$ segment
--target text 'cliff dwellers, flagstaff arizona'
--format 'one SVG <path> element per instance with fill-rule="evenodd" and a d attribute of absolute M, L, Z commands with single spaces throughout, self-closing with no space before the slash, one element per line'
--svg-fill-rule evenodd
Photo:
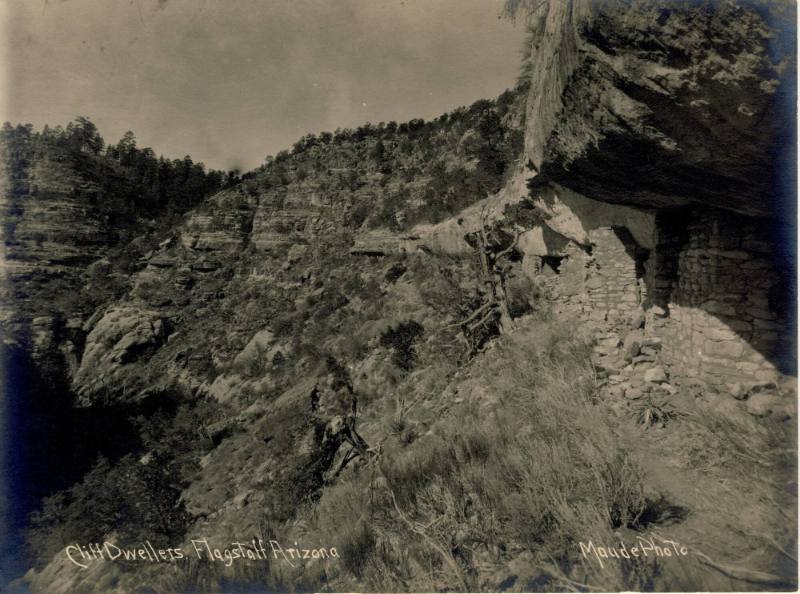
<path fill-rule="evenodd" d="M 795 209 L 796 7 L 785 1 L 511 1 L 504 7 L 481 1 L 308 4 L 137 1 L 124 7 L 79 1 L 31 6 L 12 0 L 10 115 L 2 130 L 5 279 L 3 286 L 4 472 L 7 501 L 2 560 L 3 588 L 25 592 L 446 591 L 773 591 L 797 588 Z M 92 112 L 60 127 L 51 110 Z"/>

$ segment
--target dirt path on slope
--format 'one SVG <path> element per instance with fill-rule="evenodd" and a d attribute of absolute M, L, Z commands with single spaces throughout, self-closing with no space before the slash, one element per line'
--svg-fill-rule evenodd
<path fill-rule="evenodd" d="M 650 505 L 642 532 L 628 537 L 644 536 L 674 541 L 688 548 L 688 555 L 663 559 L 662 570 L 655 589 L 685 590 L 748 591 L 797 589 L 797 504 L 795 414 L 789 418 L 753 417 L 729 395 L 693 386 L 672 385 L 668 379 L 645 383 L 643 377 L 659 377 L 663 369 L 658 360 L 658 347 L 649 352 L 650 357 L 625 357 L 624 347 L 606 334 L 595 353 L 603 399 L 616 419 L 615 431 L 622 447 L 632 455 L 643 471 Z"/>

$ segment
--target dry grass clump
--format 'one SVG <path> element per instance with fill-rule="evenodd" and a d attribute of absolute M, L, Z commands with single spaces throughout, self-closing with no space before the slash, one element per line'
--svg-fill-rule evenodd
<path fill-rule="evenodd" d="M 675 456 L 681 456 L 693 469 L 715 478 L 710 487 L 699 492 L 695 507 L 701 512 L 710 532 L 739 535 L 723 543 L 705 543 L 703 551 L 716 560 L 740 560 L 741 567 L 768 571 L 785 580 L 784 586 L 796 588 L 797 564 L 797 437 L 795 420 L 755 419 L 731 406 L 721 410 L 708 406 L 685 415 L 681 442 L 675 445 Z"/>
<path fill-rule="evenodd" d="M 663 428 L 671 421 L 681 416 L 681 412 L 676 409 L 666 398 L 649 395 L 634 408 L 636 423 L 646 428 L 654 426 Z"/>
<path fill-rule="evenodd" d="M 153 589 L 158 594 L 286 594 L 292 592 L 314 592 L 323 577 L 318 567 L 315 571 L 306 570 L 305 574 L 298 570 L 289 575 L 276 566 L 274 562 L 270 564 L 268 556 L 268 561 L 240 561 L 223 570 L 206 560 L 188 559 L 172 566 L 171 571 L 161 575 Z"/>
<path fill-rule="evenodd" d="M 592 402 L 593 379 L 588 348 L 568 327 L 554 324 L 518 329 L 476 360 L 471 371 L 491 389 L 494 406 L 465 403 L 434 424 L 433 429 L 409 445 L 395 451 L 384 451 L 380 459 L 356 476 L 327 489 L 317 507 L 313 532 L 330 539 L 352 556 L 338 577 L 346 586 L 385 590 L 497 589 L 493 576 L 512 560 L 523 554 L 534 556 L 526 589 L 574 589 L 577 584 L 609 590 L 646 588 L 656 568 L 644 564 L 607 567 L 603 571 L 580 558 L 579 541 L 618 542 L 614 529 L 635 526 L 646 505 L 639 470 L 621 448 L 602 414 Z"/>

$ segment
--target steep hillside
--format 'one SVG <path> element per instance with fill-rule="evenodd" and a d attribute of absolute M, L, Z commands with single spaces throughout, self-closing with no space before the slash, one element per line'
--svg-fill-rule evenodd
<path fill-rule="evenodd" d="M 76 409 L 106 420 L 112 448 L 98 448 L 78 480 L 44 500 L 28 531 L 31 569 L 18 585 L 45 592 L 708 590 L 796 588 L 796 349 L 793 343 L 790 270 L 794 264 L 772 231 L 786 222 L 774 209 L 763 151 L 775 155 L 782 141 L 779 94 L 791 94 L 793 64 L 774 19 L 785 10 L 782 2 L 671 3 L 668 10 L 650 1 L 591 2 L 520 2 L 532 29 L 525 83 L 494 101 L 480 101 L 434 120 L 381 124 L 309 136 L 187 212 L 137 264 L 123 290 L 80 316 L 69 384 Z M 129 561 L 108 558 L 115 550 L 153 546 Z"/>
<path fill-rule="evenodd" d="M 70 332 L 102 302 L 123 294 L 137 258 L 156 245 L 158 234 L 193 206 L 235 179 L 217 171 L 206 172 L 202 164 L 194 164 L 188 156 L 176 162 L 156 157 L 151 149 L 139 149 L 130 131 L 115 145 L 106 146 L 95 126 L 87 118 L 79 118 L 64 127 L 34 131 L 31 125 L 4 125 L 0 138 L 3 172 L 2 202 L 4 250 L 2 323 L 7 343 L 22 342 L 44 352 L 62 342 L 52 336 Z"/>
<path fill-rule="evenodd" d="M 91 415 L 114 424 L 114 448 L 98 448 L 112 460 L 100 462 L 79 484 L 48 502 L 32 537 L 42 562 L 63 547 L 62 539 L 98 539 L 110 528 L 109 517 L 121 512 L 106 508 L 86 519 L 85 495 L 96 480 L 105 488 L 122 489 L 105 475 L 129 472 L 138 455 L 152 455 L 154 477 L 165 481 L 165 491 L 138 482 L 127 487 L 131 494 L 108 495 L 126 507 L 133 496 L 170 506 L 177 496 L 191 515 L 179 514 L 157 530 L 150 518 L 126 537 L 151 532 L 173 539 L 196 525 L 198 518 L 213 514 L 217 531 L 227 524 L 245 530 L 253 514 L 218 513 L 217 506 L 229 491 L 219 491 L 218 472 L 207 479 L 197 475 L 202 457 L 226 442 L 213 464 L 227 465 L 230 452 L 252 447 L 250 430 L 242 432 L 238 418 L 246 410 L 258 427 L 276 420 L 262 409 L 290 387 L 289 407 L 278 415 L 286 422 L 272 448 L 293 444 L 320 421 L 305 407 L 322 363 L 330 356 L 348 367 L 359 363 L 391 327 L 414 319 L 421 332 L 468 311 L 479 290 L 471 262 L 415 258 L 411 271 L 405 257 L 375 258 L 398 250 L 397 233 L 409 232 L 413 224 L 435 222 L 498 190 L 511 173 L 522 147 L 523 92 L 515 89 L 493 101 L 481 101 L 430 122 L 389 123 L 304 138 L 232 187 L 194 208 L 160 244 L 131 265 L 139 270 L 125 281 L 122 300 L 109 299 L 92 314 L 74 315 L 67 359 L 77 404 L 90 407 Z M 283 493 L 286 472 L 304 474 L 304 460 L 317 457 L 316 444 L 310 453 L 288 461 L 270 491 L 241 485 L 242 497 L 275 499 L 274 521 L 293 517 L 291 496 L 306 503 L 317 496 L 324 464 L 303 479 L 307 490 Z M 383 346 L 376 362 L 391 377 L 406 373 L 385 361 L 388 346 Z M 375 247 L 375 238 L 389 238 L 388 246 Z M 175 453 L 169 444 L 186 441 Z M 263 455 L 279 462 L 269 448 Z M 95 263 L 83 273 L 91 278 Z"/>
<path fill-rule="evenodd" d="M 9 568 L 18 556 L 5 547 L 18 548 L 17 534 L 30 512 L 40 505 L 41 497 L 74 482 L 92 463 L 98 452 L 118 451 L 116 442 L 100 429 L 117 414 L 97 415 L 74 410 L 68 376 L 76 369 L 83 347 L 82 325 L 99 304 L 124 294 L 140 257 L 159 243 L 161 234 L 184 211 L 235 178 L 205 169 L 187 157 L 177 162 L 155 157 L 151 149 L 138 149 L 130 132 L 118 144 L 106 146 L 94 125 L 84 117 L 65 126 L 35 132 L 31 125 L 4 125 L 0 134 L 0 175 L 3 228 L 3 263 L 0 290 L 0 332 L 3 338 L 0 361 L 4 384 L 2 415 L 3 471 L 3 499 L 10 504 L 3 510 L 2 571 L 12 575 L 21 568 Z"/>

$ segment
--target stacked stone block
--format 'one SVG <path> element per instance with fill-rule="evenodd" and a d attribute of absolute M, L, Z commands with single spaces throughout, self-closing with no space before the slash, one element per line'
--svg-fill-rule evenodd
<path fill-rule="evenodd" d="M 749 384 L 777 380 L 781 367 L 791 368 L 793 346 L 781 297 L 789 291 L 775 258 L 776 249 L 769 228 L 755 220 L 725 213 L 699 209 L 686 214 L 686 239 L 677 254 L 677 264 L 668 302 L 668 318 L 655 322 L 652 331 L 664 338 L 664 358 L 672 366 L 674 374 L 700 378 L 708 383 L 733 389 L 736 384 Z"/>
<path fill-rule="evenodd" d="M 587 271 L 585 305 L 585 312 L 593 319 L 619 320 L 628 318 L 640 308 L 646 297 L 643 262 L 647 253 L 641 249 L 626 230 L 622 228 L 603 227 L 592 230 L 589 234 L 592 245 L 592 262 Z"/>
<path fill-rule="evenodd" d="M 663 210 L 656 215 L 656 229 L 651 251 L 640 247 L 626 228 L 618 226 L 592 226 L 584 220 L 588 241 L 585 246 L 570 240 L 556 255 L 544 257 L 558 259 L 558 273 L 539 262 L 533 276 L 541 276 L 551 298 L 555 315 L 578 315 L 581 319 L 601 324 L 629 320 L 642 310 L 646 315 L 647 338 L 661 339 L 663 346 L 661 357 L 673 377 L 692 378 L 733 394 L 759 384 L 777 382 L 782 374 L 796 375 L 796 356 L 792 293 L 791 246 L 783 247 L 780 238 L 787 234 L 772 227 L 770 221 L 704 207 Z"/>

